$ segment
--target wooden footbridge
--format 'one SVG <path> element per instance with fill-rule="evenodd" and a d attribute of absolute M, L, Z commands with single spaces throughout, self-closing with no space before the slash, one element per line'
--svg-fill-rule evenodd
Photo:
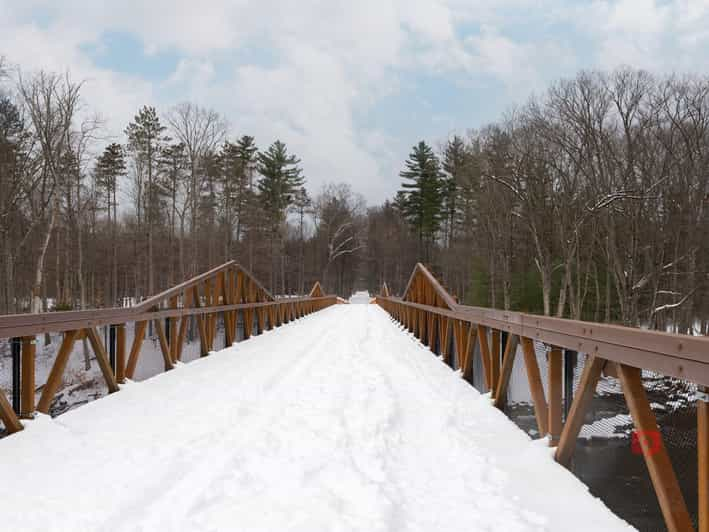
<path fill-rule="evenodd" d="M 401 298 L 391 295 L 385 283 L 373 301 L 468 381 L 473 378 L 475 356 L 481 358 L 482 378 L 496 408 L 504 407 L 515 361 L 523 364 L 534 409 L 538 434 L 555 447 L 555 459 L 562 465 L 569 466 L 596 387 L 603 375 L 615 377 L 621 386 L 660 509 L 669 531 L 709 530 L 709 338 L 684 336 L 603 324 L 567 320 L 458 304 L 422 264 L 417 265 Z M 0 338 L 13 339 L 20 347 L 20 371 L 16 383 L 14 404 L 0 392 L 0 417 L 8 434 L 23 430 L 23 420 L 33 418 L 35 411 L 48 413 L 62 379 L 74 342 L 85 337 L 90 342 L 109 392 L 120 392 L 121 384 L 134 377 L 149 322 L 153 324 L 166 372 L 173 369 L 181 359 L 185 337 L 191 320 L 195 320 L 202 357 L 214 351 L 218 319 L 223 323 L 225 346 L 237 342 L 237 321 L 243 323 L 243 340 L 344 301 L 333 295 L 325 295 L 318 282 L 306 297 L 274 298 L 248 271 L 232 261 L 146 300 L 134 307 L 5 316 L 0 317 Z M 643 382 L 644 371 L 687 381 L 694 391 L 691 399 L 696 405 L 696 501 L 687 501 L 663 440 L 663 436 Z M 64 333 L 62 342 L 39 400 L 35 405 L 35 336 L 44 333 Z M 586 357 L 578 384 L 568 384 L 567 357 Z M 112 332 L 105 343 L 96 328 L 107 325 Z M 548 362 L 540 367 L 537 352 L 544 345 Z M 126 329 L 131 323 L 135 330 L 131 346 L 126 343 Z M 564 409 L 573 391 L 573 401 Z"/>

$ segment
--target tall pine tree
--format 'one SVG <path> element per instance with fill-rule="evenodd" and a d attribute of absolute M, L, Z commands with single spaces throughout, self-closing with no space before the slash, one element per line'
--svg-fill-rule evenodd
<path fill-rule="evenodd" d="M 406 219 L 418 235 L 420 249 L 424 262 L 430 262 L 433 244 L 440 228 L 443 215 L 444 183 L 439 161 L 430 146 L 422 141 L 414 146 L 409 158 L 405 163 L 405 169 L 401 171 L 400 175 L 403 179 L 401 194 L 397 198 L 397 204 Z"/>
<path fill-rule="evenodd" d="M 147 180 L 145 192 L 145 198 L 139 198 L 144 204 L 147 239 L 147 292 L 150 296 L 155 293 L 155 275 L 153 245 L 154 231 L 154 222 L 158 213 L 159 197 L 159 188 L 157 182 L 157 168 L 162 146 L 167 140 L 164 134 L 165 129 L 160 120 L 154 107 L 144 106 L 138 113 L 127 127 L 125 133 L 128 139 L 128 149 L 136 161 L 136 168 L 138 172 L 144 172 L 143 178 Z"/>
<path fill-rule="evenodd" d="M 124 149 L 120 144 L 113 143 L 107 146 L 97 160 L 94 175 L 97 188 L 105 195 L 108 218 L 111 234 L 111 248 L 112 252 L 110 288 L 107 292 L 107 304 L 112 306 L 117 304 L 118 294 L 118 267 L 117 252 L 118 248 L 117 237 L 117 191 L 119 178 L 126 174 L 126 167 Z"/>
<path fill-rule="evenodd" d="M 271 287 L 275 288 L 275 275 L 279 268 L 276 253 L 276 243 L 280 253 L 281 289 L 285 294 L 285 265 L 283 259 L 283 235 L 281 229 L 285 221 L 287 209 L 293 202 L 298 189 L 303 186 L 305 180 L 299 167 L 300 161 L 295 155 L 289 154 L 285 144 L 277 140 L 270 146 L 266 152 L 259 153 L 258 158 L 257 170 L 261 176 L 257 183 L 261 204 L 267 217 L 271 233 Z"/>

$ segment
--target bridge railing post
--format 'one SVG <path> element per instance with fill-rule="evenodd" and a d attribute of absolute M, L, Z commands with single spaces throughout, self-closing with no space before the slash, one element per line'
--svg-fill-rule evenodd
<path fill-rule="evenodd" d="M 20 415 L 21 405 L 21 338 L 16 337 L 11 339 L 12 373 L 12 403 L 13 409 L 17 415 Z"/>

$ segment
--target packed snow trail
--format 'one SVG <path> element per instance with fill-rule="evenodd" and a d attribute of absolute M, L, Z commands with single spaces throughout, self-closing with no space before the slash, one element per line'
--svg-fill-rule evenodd
<path fill-rule="evenodd" d="M 43 416 L 27 424 L 27 430 L 0 441 L 0 526 L 1 530 L 210 531 L 456 531 L 627 530 L 631 528 L 607 510 L 576 478 L 552 461 L 550 450 L 540 442 L 533 442 L 489 402 L 374 305 L 337 305 L 146 381 L 125 385 L 122 391 L 53 419 Z"/>

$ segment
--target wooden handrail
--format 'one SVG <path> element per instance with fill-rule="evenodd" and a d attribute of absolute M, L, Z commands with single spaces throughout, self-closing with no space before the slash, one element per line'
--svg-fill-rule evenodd
<path fill-rule="evenodd" d="M 559 445 L 554 456 L 561 464 L 568 465 L 589 405 L 603 372 L 619 377 L 635 428 L 641 433 L 655 432 L 660 444 L 652 449 L 643 444 L 642 450 L 666 525 L 671 532 L 693 530 L 688 510 L 643 385 L 641 370 L 647 370 L 695 383 L 705 390 L 709 383 L 709 338 L 675 334 L 614 325 L 557 318 L 457 304 L 430 272 L 420 263 L 415 267 L 402 297 L 391 297 L 385 283 L 375 302 L 434 351 L 436 346 L 446 362 L 451 361 L 450 344 L 451 332 L 458 366 L 463 377 L 470 378 L 472 371 L 471 359 L 477 342 L 481 354 L 484 376 L 495 406 L 503 407 L 517 351 L 520 344 L 540 436 L 550 433 L 550 443 Z M 709 411 L 706 394 L 699 394 L 697 398 L 698 426 L 697 435 L 699 494 L 699 532 L 709 532 L 709 472 L 705 470 L 709 461 Z M 567 419 L 562 424 L 561 407 L 561 349 L 586 354 L 588 358 Z M 542 376 L 533 345 L 534 340 L 547 344 L 552 354 L 547 375 Z M 502 331 L 508 334 L 506 347 L 499 344 Z M 547 378 L 549 398 L 544 394 L 543 377 Z M 492 348 L 488 341 L 488 332 L 492 338 Z"/>
<path fill-rule="evenodd" d="M 201 356 L 207 356 L 214 348 L 218 314 L 223 317 L 225 346 L 231 345 L 236 339 L 237 312 L 243 313 L 245 339 L 303 316 L 338 303 L 337 296 L 324 294 L 319 283 L 315 284 L 309 296 L 274 298 L 250 272 L 232 260 L 149 298 L 133 307 L 0 316 L 0 338 L 22 338 L 22 413 L 24 417 L 32 417 L 34 410 L 35 336 L 44 333 L 64 333 L 61 346 L 54 361 L 37 408 L 41 413 L 48 413 L 53 399 L 60 387 L 67 362 L 77 339 L 89 338 L 110 393 L 118 391 L 120 382 L 134 377 L 148 323 L 154 323 L 166 371 L 173 369 L 181 358 L 189 319 L 195 318 L 199 335 Z M 0 390 L 0 419 L 9 433 L 21 431 L 24 427 Z M 106 348 L 95 328 L 104 325 L 117 326 L 115 367 L 111 367 Z M 129 356 L 125 340 L 125 323 L 135 322 L 135 333 Z M 181 296 L 182 306 L 177 306 Z"/>

